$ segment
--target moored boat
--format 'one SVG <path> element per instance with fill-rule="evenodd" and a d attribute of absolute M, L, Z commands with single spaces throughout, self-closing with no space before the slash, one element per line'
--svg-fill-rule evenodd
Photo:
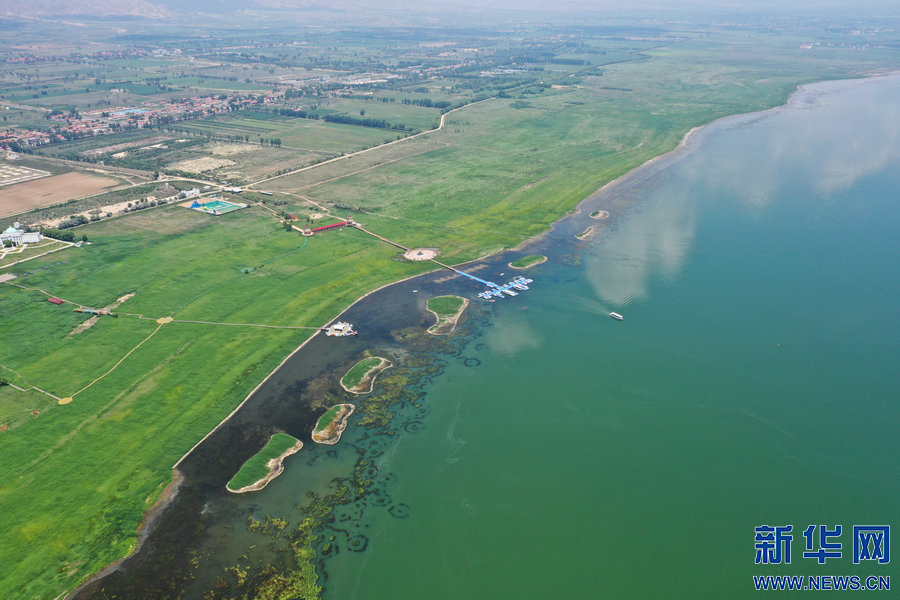
<path fill-rule="evenodd" d="M 325 329 L 325 335 L 332 337 L 357 336 L 358 332 L 354 330 L 352 324 L 347 322 L 337 322 Z"/>

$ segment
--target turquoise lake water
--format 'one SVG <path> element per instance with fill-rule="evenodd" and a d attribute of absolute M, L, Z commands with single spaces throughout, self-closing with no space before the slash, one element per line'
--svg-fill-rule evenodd
<path fill-rule="evenodd" d="M 393 598 L 753 598 L 752 575 L 891 574 L 899 587 L 897 563 L 852 565 L 852 525 L 894 524 L 900 500 L 898 377 L 900 273 L 897 238 L 900 228 L 900 77 L 816 84 L 795 95 L 789 108 L 725 120 L 705 129 L 679 160 L 626 190 L 612 189 L 587 202 L 588 210 L 625 193 L 632 209 L 598 226 L 592 240 L 573 240 L 586 221 L 560 226 L 528 250 L 551 255 L 551 261 L 530 271 L 537 283 L 524 296 L 486 307 L 464 354 L 482 361 L 475 369 L 455 360 L 427 389 L 428 414 L 416 435 L 400 435 L 377 463 L 392 474 L 391 497 L 408 505 L 409 518 L 397 519 L 382 511 L 365 514 L 368 549 L 327 559 L 327 600 Z M 793 524 L 792 565 L 755 565 L 754 526 Z M 803 530 L 810 524 L 844 525 L 843 556 L 824 565 L 803 557 Z M 606 316 L 612 310 L 626 315 L 623 323 Z"/>

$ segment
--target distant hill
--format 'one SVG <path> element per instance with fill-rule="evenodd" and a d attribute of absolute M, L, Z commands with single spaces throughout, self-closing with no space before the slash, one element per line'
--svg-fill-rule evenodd
<path fill-rule="evenodd" d="M 160 19 L 172 16 L 172 12 L 161 3 L 155 3 L 144 0 L 32 0 L 25 1 L 19 0 L 0 0 L 0 15 L 11 17 L 51 17 L 84 16 L 109 17 L 120 16 L 131 16 L 155 19 Z"/>
<path fill-rule="evenodd" d="M 11 17 L 40 17 L 45 18 L 78 16 L 111 17 L 131 16 L 152 19 L 168 19 L 176 14 L 194 13 L 223 14 L 245 11 L 287 10 L 297 12 L 342 12 L 365 6 L 365 3 L 355 0 L 146 0 L 0 0 L 0 16 Z"/>

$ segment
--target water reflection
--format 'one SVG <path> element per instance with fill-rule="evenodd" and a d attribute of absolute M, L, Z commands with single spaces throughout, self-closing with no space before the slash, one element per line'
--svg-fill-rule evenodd
<path fill-rule="evenodd" d="M 645 299 L 651 278 L 673 279 L 680 272 L 693 241 L 696 225 L 696 201 L 691 195 L 688 187 L 681 186 L 676 196 L 670 193 L 666 198 L 656 198 L 645 201 L 640 212 L 632 215 L 616 230 L 609 233 L 582 257 L 587 278 L 599 298 L 608 305 L 621 306 Z"/>
<path fill-rule="evenodd" d="M 665 181 L 666 198 L 657 197 L 649 186 L 671 176 L 666 169 L 642 183 L 631 193 L 643 197 L 640 211 L 622 222 L 618 230 L 607 232 L 583 258 L 588 279 L 600 299 L 613 307 L 645 300 L 651 278 L 673 279 L 682 269 L 694 238 L 698 198 L 706 197 L 715 202 L 736 202 L 755 211 L 763 211 L 778 197 L 793 197 L 779 192 L 786 186 L 794 186 L 810 200 L 816 198 L 821 201 L 850 188 L 862 179 L 883 170 L 896 156 L 896 150 L 900 145 L 900 103 L 883 104 L 883 91 L 885 84 L 900 97 L 900 74 L 884 80 L 865 82 L 835 82 L 808 86 L 788 109 L 736 118 L 723 123 L 721 129 L 712 131 L 703 143 L 713 148 L 733 138 L 721 134 L 734 129 L 744 129 L 740 159 L 726 148 L 704 152 L 702 161 L 690 156 L 678 164 L 677 181 Z M 770 119 L 778 120 L 777 127 L 754 128 L 755 123 Z M 884 133 L 876 138 L 858 135 L 873 128 Z"/>

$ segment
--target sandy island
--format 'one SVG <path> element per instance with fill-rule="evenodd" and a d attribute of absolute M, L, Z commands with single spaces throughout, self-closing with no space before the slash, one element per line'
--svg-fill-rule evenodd
<path fill-rule="evenodd" d="M 519 270 L 524 270 L 538 265 L 547 262 L 548 258 L 545 256 L 541 256 L 540 258 L 533 261 L 523 266 L 517 266 L 513 263 L 517 261 L 515 261 L 508 263 L 508 267 Z"/>
<path fill-rule="evenodd" d="M 598 220 L 605 220 L 610 216 L 608 211 L 604 210 L 596 210 L 590 214 L 590 218 Z"/>
<path fill-rule="evenodd" d="M 446 335 L 453 332 L 457 325 L 459 320 L 465 311 L 469 304 L 468 299 L 456 296 L 462 300 L 462 304 L 455 314 L 451 315 L 440 315 L 426 306 L 426 309 L 436 317 L 437 322 L 426 330 L 428 333 L 434 335 Z"/>
<path fill-rule="evenodd" d="M 283 461 L 287 457 L 298 452 L 303 446 L 302 442 L 298 440 L 296 444 L 286 450 L 280 455 L 271 459 L 265 463 L 270 472 L 263 478 L 247 486 L 236 489 L 232 489 L 230 486 L 226 485 L 226 489 L 230 492 L 238 494 L 258 491 L 264 488 L 284 471 Z"/>
<path fill-rule="evenodd" d="M 575 237 L 581 240 L 588 238 L 594 231 L 594 226 L 590 226 L 580 234 L 576 234 Z"/>
<path fill-rule="evenodd" d="M 363 394 L 370 393 L 373 389 L 374 383 L 377 375 L 394 365 L 390 360 L 380 357 L 369 357 L 372 358 L 379 358 L 380 362 L 369 369 L 362 378 L 359 384 L 349 388 L 343 384 L 343 377 L 340 383 L 342 388 L 348 392 L 356 394 Z"/>
<path fill-rule="evenodd" d="M 335 405 L 340 408 L 338 413 L 324 429 L 318 431 L 318 423 L 311 436 L 313 441 L 320 444 L 332 445 L 337 443 L 340 439 L 343 432 L 346 428 L 349 418 L 355 410 L 355 406 L 350 403 Z"/>

